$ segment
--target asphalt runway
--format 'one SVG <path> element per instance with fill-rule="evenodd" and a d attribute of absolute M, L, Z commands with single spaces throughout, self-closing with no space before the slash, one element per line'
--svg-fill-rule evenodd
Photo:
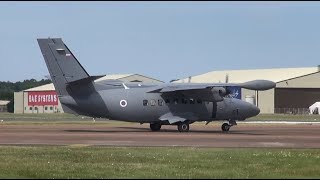
<path fill-rule="evenodd" d="M 31 124 L 22 125 L 6 124 L 0 124 L 0 144 L 5 145 L 77 145 L 87 146 L 94 145 L 119 146 L 178 146 L 201 147 L 265 147 L 288 148 L 320 148 L 320 124 L 300 124 L 296 125 L 276 124 L 239 124 L 231 128 L 229 132 L 222 132 L 220 128 L 221 124 L 208 124 L 210 125 L 190 124 L 190 132 L 184 133 L 178 132 L 176 126 L 163 126 L 160 132 L 151 132 L 148 124 L 121 124 L 117 125 L 103 124 L 95 124 L 51 124 L 47 125 Z"/>

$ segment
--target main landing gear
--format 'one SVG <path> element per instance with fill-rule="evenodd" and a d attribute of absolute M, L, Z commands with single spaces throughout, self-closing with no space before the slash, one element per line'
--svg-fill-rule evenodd
<path fill-rule="evenodd" d="M 179 132 L 188 132 L 189 130 L 189 123 L 185 121 L 183 122 L 178 123 L 177 127 Z"/>
<path fill-rule="evenodd" d="M 223 123 L 221 127 L 222 131 L 226 132 L 229 131 L 230 127 L 238 124 L 236 122 L 235 120 L 229 120 L 229 123 Z"/>
<path fill-rule="evenodd" d="M 159 131 L 161 128 L 161 124 L 159 123 L 150 123 L 150 129 L 153 131 Z"/>
<path fill-rule="evenodd" d="M 181 132 L 188 132 L 189 130 L 189 126 L 190 122 L 186 121 L 182 122 L 179 122 L 177 125 L 178 131 Z M 162 124 L 160 123 L 150 123 L 150 129 L 153 131 L 159 131 L 161 128 Z"/>

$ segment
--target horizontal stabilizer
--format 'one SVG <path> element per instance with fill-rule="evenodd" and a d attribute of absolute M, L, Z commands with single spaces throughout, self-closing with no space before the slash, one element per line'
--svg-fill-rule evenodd
<path fill-rule="evenodd" d="M 103 80 L 95 81 L 98 83 L 108 85 L 118 86 L 122 86 L 123 81 L 116 79 L 107 79 Z"/>
<path fill-rule="evenodd" d="M 73 81 L 66 83 L 71 86 L 76 85 L 87 84 L 94 81 L 94 80 L 104 77 L 104 75 L 100 76 L 91 76 L 84 78 L 74 81 Z"/>

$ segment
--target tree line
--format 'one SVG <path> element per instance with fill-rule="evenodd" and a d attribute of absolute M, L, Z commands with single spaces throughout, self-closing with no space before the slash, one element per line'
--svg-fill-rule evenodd
<path fill-rule="evenodd" d="M 5 82 L 6 81 L 0 81 L 0 100 L 6 100 L 10 101 L 10 102 L 7 107 L 9 112 L 13 112 L 14 110 L 14 92 L 17 92 L 35 87 L 51 83 L 51 80 L 49 79 L 42 79 L 39 81 L 38 81 L 35 79 L 29 79 L 21 82 L 19 81 L 14 83 L 9 81 Z"/>

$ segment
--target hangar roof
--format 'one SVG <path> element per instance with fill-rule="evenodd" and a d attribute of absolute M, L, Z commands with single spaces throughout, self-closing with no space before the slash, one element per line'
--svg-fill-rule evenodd
<path fill-rule="evenodd" d="M 209 83 L 220 83 L 218 82 L 224 83 L 226 80 L 226 76 L 228 76 L 228 82 L 231 83 L 240 83 L 257 79 L 271 80 L 277 83 L 282 81 L 303 76 L 314 73 L 319 72 L 318 67 L 302 67 L 300 68 L 285 68 L 263 69 L 240 70 L 213 71 L 206 73 L 200 75 L 192 76 L 190 82 Z M 189 82 L 189 78 L 184 78 L 173 82 Z"/>
<path fill-rule="evenodd" d="M 110 79 L 120 79 L 120 80 L 131 76 L 135 76 L 135 75 L 137 76 L 144 77 L 148 79 L 152 79 L 158 82 L 162 82 L 164 81 L 160 81 L 160 80 L 149 77 L 143 75 L 137 74 L 114 74 L 110 75 L 106 75 L 103 77 L 96 80 L 94 81 L 100 81 Z"/>
<path fill-rule="evenodd" d="M 32 88 L 24 90 L 22 91 L 48 91 L 55 90 L 53 83 L 49 83 L 51 84 L 47 84 Z"/>
<path fill-rule="evenodd" d="M 109 74 L 111 75 L 106 75 L 103 77 L 96 80 L 94 81 L 100 81 L 108 79 L 121 79 L 131 76 L 136 75 L 145 77 L 150 79 L 154 79 L 152 78 L 137 74 Z M 55 90 L 53 83 L 49 83 L 51 84 L 47 84 L 40 86 L 24 90 L 25 92 L 30 91 L 48 91 Z M 162 81 L 158 80 L 156 80 L 160 82 Z"/>

